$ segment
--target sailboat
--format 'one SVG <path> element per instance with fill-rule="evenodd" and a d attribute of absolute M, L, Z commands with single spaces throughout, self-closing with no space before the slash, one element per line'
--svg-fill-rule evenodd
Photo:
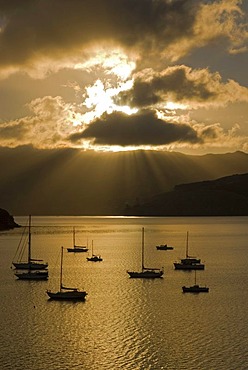
<path fill-rule="evenodd" d="M 51 290 L 47 290 L 46 292 L 50 299 L 59 300 L 85 300 L 87 293 L 86 291 L 79 290 L 78 288 L 74 288 L 68 287 L 63 286 L 62 278 L 63 274 L 63 247 L 61 247 L 61 257 L 60 276 L 60 290 L 57 292 L 52 292 Z"/>
<path fill-rule="evenodd" d="M 205 266 L 201 261 L 200 259 L 195 257 L 189 256 L 188 251 L 188 237 L 189 233 L 187 231 L 186 244 L 186 258 L 181 259 L 180 262 L 175 262 L 174 265 L 175 269 L 178 270 L 202 270 L 206 267 Z"/>
<path fill-rule="evenodd" d="M 86 246 L 82 246 L 76 245 L 75 238 L 75 227 L 73 227 L 73 247 L 71 248 L 67 248 L 68 253 L 69 252 L 72 252 L 77 253 L 86 252 L 88 251 L 88 247 Z"/>
<path fill-rule="evenodd" d="M 183 293 L 196 293 L 205 292 L 209 292 L 209 288 L 205 286 L 199 286 L 196 282 L 196 269 L 195 272 L 195 284 L 192 286 L 188 287 L 184 286 L 182 287 Z"/>
<path fill-rule="evenodd" d="M 48 278 L 48 271 L 45 269 L 49 266 L 48 265 L 47 263 L 43 263 L 37 262 L 41 260 L 35 260 L 31 258 L 31 216 L 29 216 L 28 238 L 28 261 L 26 262 L 17 262 L 12 264 L 18 269 L 24 270 L 24 269 L 28 271 L 16 272 L 15 275 L 16 277 L 21 280 L 47 280 Z M 45 270 L 43 271 L 38 271 L 38 269 L 41 270 Z"/>
<path fill-rule="evenodd" d="M 35 270 L 44 270 L 48 268 L 48 263 L 44 262 L 43 260 L 35 259 L 31 257 L 31 215 L 29 215 L 28 234 L 28 258 L 26 262 L 19 261 L 15 262 L 12 262 L 14 266 L 16 269 Z M 18 252 L 22 242 L 22 238 L 21 238 L 17 251 Z M 21 247 L 20 255 L 23 251 L 23 247 Z"/>
<path fill-rule="evenodd" d="M 92 249 L 91 247 L 92 252 L 91 257 L 87 257 L 87 260 L 90 261 L 96 262 L 101 261 L 103 261 L 102 257 L 99 255 L 97 255 L 93 254 L 93 239 L 92 241 Z"/>
<path fill-rule="evenodd" d="M 129 274 L 130 278 L 160 278 L 162 277 L 164 273 L 163 269 L 161 270 L 157 268 L 148 268 L 144 266 L 144 226 L 142 229 L 142 269 L 140 272 L 128 271 L 126 272 Z"/>

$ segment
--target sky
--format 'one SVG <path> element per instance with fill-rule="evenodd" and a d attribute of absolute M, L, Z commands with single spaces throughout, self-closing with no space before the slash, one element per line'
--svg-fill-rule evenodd
<path fill-rule="evenodd" d="M 248 2 L 244 0 L 77 0 L 0 0 L 0 146 L 10 148 L 21 146 L 31 146 L 36 149 L 59 149 L 68 148 L 99 151 L 123 151 L 139 149 L 180 152 L 190 154 L 221 153 L 239 151 L 248 152 Z"/>

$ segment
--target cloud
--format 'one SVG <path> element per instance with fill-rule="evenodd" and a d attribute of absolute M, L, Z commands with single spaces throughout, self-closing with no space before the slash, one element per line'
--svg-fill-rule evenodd
<path fill-rule="evenodd" d="M 61 97 L 54 97 L 47 96 L 41 99 L 35 99 L 29 105 L 31 115 L 15 121 L 0 123 L 0 146 L 15 147 L 26 145 L 31 145 L 35 148 L 42 149 L 62 148 L 101 149 L 118 146 L 124 148 L 161 148 L 173 150 L 180 150 L 180 148 L 195 148 L 203 150 L 209 148 L 224 146 L 226 148 L 247 149 L 247 137 L 238 135 L 240 128 L 236 123 L 230 130 L 226 130 L 217 123 L 208 125 L 190 120 L 188 115 L 171 120 L 163 114 L 150 110 L 143 110 L 131 115 L 120 112 L 106 113 L 89 124 L 84 124 L 82 118 L 85 116 L 78 112 L 76 106 L 65 103 Z"/>
<path fill-rule="evenodd" d="M 61 97 L 54 97 L 46 96 L 46 97 L 35 99 L 29 104 L 29 108 L 32 113 L 32 115 L 13 121 L 2 123 L 0 125 L 0 144 L 3 146 L 14 147 L 22 145 L 32 145 L 37 148 L 53 148 L 64 147 L 67 145 L 66 138 L 74 129 L 73 122 L 79 119 L 73 105 L 65 103 Z"/>
<path fill-rule="evenodd" d="M 7 142 L 18 141 L 20 142 L 25 136 L 28 133 L 29 129 L 23 122 L 21 119 L 20 121 L 16 122 L 15 121 L 7 124 L 0 124 L 0 132 L 1 142 Z"/>
<path fill-rule="evenodd" d="M 218 123 L 207 125 L 196 123 L 192 124 L 193 128 L 197 131 L 199 136 L 201 137 L 203 142 L 200 149 L 208 151 L 213 148 L 225 148 L 225 150 L 230 150 L 234 151 L 241 150 L 247 151 L 247 147 L 248 137 L 244 135 L 240 136 L 240 126 L 236 123 L 230 130 L 226 130 Z M 194 148 L 200 148 L 200 147 L 197 143 Z"/>
<path fill-rule="evenodd" d="M 101 119 L 97 119 L 87 127 L 84 131 L 76 133 L 70 136 L 70 140 L 75 143 L 83 139 L 92 139 L 95 145 L 116 145 L 125 147 L 126 146 L 159 146 L 168 144 L 176 141 L 180 142 L 181 141 L 191 143 L 200 142 L 201 140 L 193 128 L 186 124 L 174 124 L 166 122 L 158 118 L 155 112 L 149 111 L 142 111 L 132 115 L 127 115 L 120 112 L 116 112 L 109 115 L 105 114 Z"/>
<path fill-rule="evenodd" d="M 248 102 L 248 89 L 231 80 L 225 83 L 223 82 L 219 73 L 210 73 L 208 69 L 199 69 L 195 70 L 184 65 L 176 65 L 178 66 L 169 67 L 159 73 L 150 69 L 146 69 L 137 73 L 133 77 L 134 83 L 132 89 L 119 94 L 119 102 L 126 104 L 130 104 L 135 107 L 164 106 L 168 102 L 184 104 L 190 109 L 213 106 L 223 106 L 230 102 L 243 101 Z"/>
<path fill-rule="evenodd" d="M 247 21 L 247 17 L 244 10 L 242 12 L 242 0 L 218 0 L 216 1 L 203 2 L 199 1 L 198 4 L 197 14 L 192 30 L 191 38 L 187 35 L 179 40 L 181 41 L 169 45 L 166 51 L 167 55 L 172 61 L 176 61 L 182 56 L 186 55 L 191 52 L 194 48 L 200 48 L 220 40 L 222 45 L 225 44 L 228 51 L 232 54 L 242 53 L 247 51 L 248 32 Z"/>
<path fill-rule="evenodd" d="M 147 110 L 143 110 L 131 116 L 121 112 L 117 112 L 110 114 L 104 114 L 100 119 L 96 119 L 93 123 L 86 125 L 84 130 L 80 130 L 68 136 L 68 140 L 72 146 L 81 146 L 85 139 L 89 141 L 92 148 L 117 146 L 118 147 L 146 148 L 153 147 L 153 149 L 162 148 L 172 150 L 179 150 L 183 148 L 192 149 L 208 150 L 212 148 L 217 148 L 224 147 L 228 150 L 234 148 L 238 150 L 247 148 L 247 136 L 239 136 L 240 127 L 236 123 L 231 129 L 226 130 L 218 123 L 208 125 L 188 120 L 189 117 L 181 118 L 180 122 L 173 121 L 174 123 L 158 118 L 158 114 L 154 111 Z"/>
<path fill-rule="evenodd" d="M 175 1 L 161 0 L 154 1 L 148 0 L 93 0 L 89 1 L 67 0 L 53 0 L 47 1 L 31 0 L 12 0 L 10 5 L 1 3 L 1 11 L 2 17 L 0 39 L 2 53 L 1 66 L 20 65 L 25 64 L 34 59 L 50 57 L 57 59 L 69 54 L 73 54 L 92 44 L 107 42 L 129 48 L 138 47 L 151 47 L 155 40 L 163 41 L 163 46 L 174 41 L 183 32 L 189 32 L 194 19 L 195 10 L 192 0 L 179 0 Z M 177 28 L 170 26 L 177 22 Z"/>
<path fill-rule="evenodd" d="M 155 62 L 159 55 L 168 60 L 175 60 L 187 54 L 194 48 L 201 47 L 217 39 L 224 37 L 233 53 L 245 48 L 244 44 L 247 39 L 247 30 L 242 22 L 241 2 L 232 0 L 215 1 L 208 4 L 204 1 L 182 0 L 96 0 L 87 1 L 70 0 L 12 0 L 8 2 L 0 2 L 0 43 L 1 51 L 0 66 L 2 75 L 12 73 L 19 70 L 28 71 L 35 76 L 35 68 L 40 67 L 40 74 L 66 67 L 72 68 L 89 57 L 89 49 L 108 45 L 110 49 L 121 47 L 128 52 L 140 57 L 141 64 L 147 60 L 147 52 L 149 52 L 149 63 Z"/>

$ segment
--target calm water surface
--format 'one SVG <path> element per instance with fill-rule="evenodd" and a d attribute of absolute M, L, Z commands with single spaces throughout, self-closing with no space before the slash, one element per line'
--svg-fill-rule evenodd
<path fill-rule="evenodd" d="M 32 282 L 16 280 L 11 264 L 22 233 L 21 229 L 0 233 L 0 316 L 0 368 L 14 370 L 69 369 L 98 370 L 149 370 L 169 369 L 206 370 L 248 370 L 248 287 L 248 217 L 220 218 L 129 218 L 65 217 L 32 217 L 32 248 L 34 257 L 42 258 L 49 263 L 49 281 Z M 77 303 L 49 301 L 45 289 L 59 290 L 60 246 L 72 247 L 72 226 L 76 226 L 76 244 L 94 244 L 94 252 L 103 256 L 103 263 L 86 262 L 87 253 L 77 254 L 64 252 L 64 284 L 84 288 L 88 293 L 86 301 Z M 207 284 L 210 289 L 208 294 L 183 294 L 181 286 L 194 284 L 194 272 L 175 271 L 172 262 L 185 255 L 186 234 L 189 230 L 189 253 L 198 256 L 205 262 L 206 269 L 197 273 L 198 282 L 203 285 Z M 145 226 L 145 264 L 151 267 L 164 267 L 165 274 L 163 279 L 154 280 L 130 279 L 125 270 L 139 270 L 141 262 L 141 229 Z M 174 246 L 174 250 L 157 251 L 155 245 L 166 243 Z M 22 225 L 26 225 L 27 217 L 20 217 L 15 220 Z"/>

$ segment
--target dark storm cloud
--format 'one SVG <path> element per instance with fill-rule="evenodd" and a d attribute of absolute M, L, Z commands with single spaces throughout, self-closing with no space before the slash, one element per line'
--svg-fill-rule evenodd
<path fill-rule="evenodd" d="M 17 66 L 44 57 L 60 58 L 74 52 L 90 44 L 109 41 L 133 49 L 142 48 L 149 49 L 151 53 L 153 49 L 163 49 L 182 37 L 190 36 L 201 1 L 185 0 L 79 0 L 12 0 L 10 1 L 0 1 L 0 42 L 1 52 L 0 65 L 5 66 Z"/>
<path fill-rule="evenodd" d="M 191 126 L 184 124 L 174 124 L 166 122 L 158 118 L 154 112 L 148 111 L 143 111 L 141 112 L 130 116 L 119 112 L 113 113 L 109 115 L 105 114 L 102 118 L 97 120 L 89 125 L 83 132 L 71 135 L 69 139 L 73 142 L 77 142 L 83 139 L 93 139 L 94 144 L 105 145 L 134 146 L 143 146 L 150 145 L 159 146 L 169 144 L 175 142 L 181 142 L 194 143 L 201 142 L 201 138 L 199 138 L 197 133 Z"/>
<path fill-rule="evenodd" d="M 206 106 L 209 104 L 220 105 L 230 102 L 237 101 L 248 101 L 248 90 L 231 80 L 224 84 L 219 73 L 211 73 L 206 69 L 193 69 L 183 65 L 170 67 L 160 72 L 156 72 L 150 69 L 144 70 L 134 75 L 134 83 L 132 89 L 121 93 L 116 99 L 119 104 L 126 104 L 141 108 L 158 105 L 162 103 L 164 104 L 169 101 L 190 104 L 191 108 L 196 107 L 202 104 Z"/>
<path fill-rule="evenodd" d="M 208 80 L 194 77 L 194 72 L 189 74 L 190 68 L 183 66 L 178 66 L 176 67 L 169 68 L 163 73 L 152 72 L 151 76 L 148 71 L 144 71 L 142 75 L 138 75 L 134 83 L 132 90 L 123 93 L 123 99 L 134 106 L 141 107 L 152 105 L 162 102 L 164 102 L 173 94 L 173 99 L 177 102 L 184 100 L 189 100 L 206 101 L 216 96 L 216 92 L 210 90 L 208 84 Z"/>

